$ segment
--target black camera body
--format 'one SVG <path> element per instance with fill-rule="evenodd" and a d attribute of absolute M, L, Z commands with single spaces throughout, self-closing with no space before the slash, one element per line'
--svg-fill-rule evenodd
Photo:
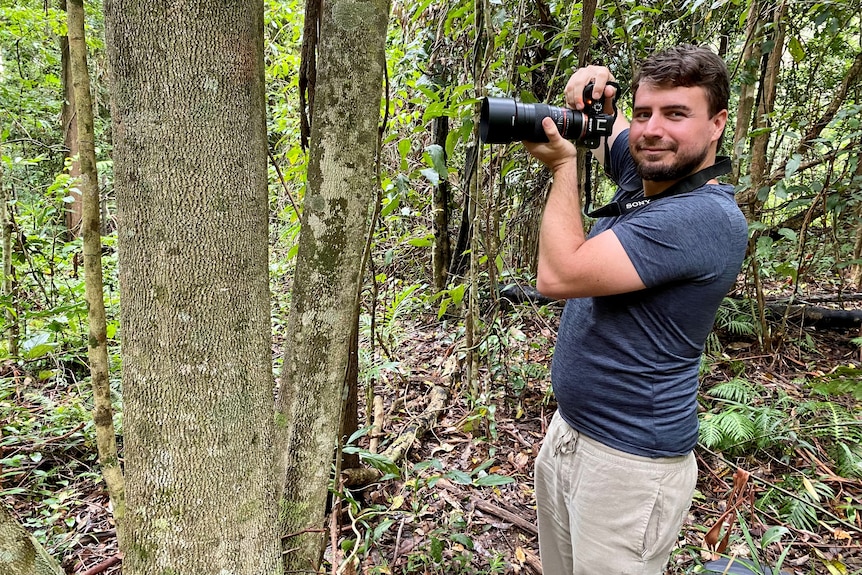
<path fill-rule="evenodd" d="M 589 148 L 598 148 L 601 138 L 611 135 L 614 122 L 618 113 L 616 104 L 619 88 L 617 84 L 609 83 L 618 89 L 613 99 L 613 115 L 604 112 L 604 97 L 597 99 L 592 98 L 593 83 L 589 83 L 584 89 L 583 97 L 585 105 L 584 111 L 580 111 L 543 104 L 532 104 L 520 103 L 513 99 L 487 97 L 482 100 L 480 119 L 480 137 L 484 143 L 508 143 L 516 141 L 548 142 L 541 121 L 546 117 L 550 117 L 563 137 Z"/>

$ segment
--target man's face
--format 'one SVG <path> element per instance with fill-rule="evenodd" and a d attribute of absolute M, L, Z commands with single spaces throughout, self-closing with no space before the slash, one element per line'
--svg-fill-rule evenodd
<path fill-rule="evenodd" d="M 630 130 L 629 145 L 640 176 L 643 180 L 659 182 L 676 181 L 713 163 L 716 148 L 727 118 L 727 111 L 723 110 L 714 116 L 710 117 L 706 91 L 701 87 L 663 87 L 641 82 L 637 90 Z"/>

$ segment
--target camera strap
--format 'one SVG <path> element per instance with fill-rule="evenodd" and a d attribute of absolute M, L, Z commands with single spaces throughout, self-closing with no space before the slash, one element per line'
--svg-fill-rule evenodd
<path fill-rule="evenodd" d="M 586 215 L 592 218 L 612 217 L 621 216 L 646 206 L 660 199 L 676 195 L 690 192 L 702 186 L 712 179 L 731 172 L 732 168 L 730 158 L 726 156 L 718 156 L 715 164 L 688 176 L 677 182 L 664 191 L 653 196 L 634 199 L 620 200 L 616 201 L 587 212 Z M 591 202 L 589 183 L 585 194 L 587 202 L 586 208 L 588 209 Z"/>

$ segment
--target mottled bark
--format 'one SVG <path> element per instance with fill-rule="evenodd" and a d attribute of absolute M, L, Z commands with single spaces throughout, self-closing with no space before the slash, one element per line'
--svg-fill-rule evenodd
<path fill-rule="evenodd" d="M 110 62 L 121 299 L 126 497 L 124 574 L 267 575 L 280 572 L 280 547 L 277 535 L 277 485 L 274 471 L 270 305 L 268 261 L 268 209 L 262 0 L 225 2 L 110 0 L 105 2 L 107 49 Z"/>
<path fill-rule="evenodd" d="M 862 204 L 857 204 L 854 211 L 856 219 L 854 248 L 852 254 L 852 260 L 859 261 L 862 257 Z M 858 290 L 862 290 L 862 264 L 853 264 L 850 269 L 850 274 L 851 284 Z M 862 181 L 862 154 L 857 155 L 857 165 L 855 173 L 855 177 Z"/>
<path fill-rule="evenodd" d="M 66 157 L 70 161 L 68 174 L 74 180 L 81 176 L 81 167 L 78 157 L 79 153 L 78 142 L 78 125 L 75 115 L 75 94 L 72 67 L 69 48 L 70 39 L 68 35 L 60 38 L 61 68 L 61 77 L 64 98 L 61 110 L 61 119 Z M 82 193 L 79 186 L 73 185 L 69 190 L 69 195 L 74 201 L 65 204 L 65 220 L 69 238 L 73 238 L 78 236 L 81 230 L 83 211 Z M 67 11 L 67 0 L 59 0 L 59 6 L 62 11 Z"/>
<path fill-rule="evenodd" d="M 4 575 L 64 575 L 62 568 L 29 533 L 12 517 L 4 506 L 0 503 L 0 572 Z"/>
<path fill-rule="evenodd" d="M 740 157 L 744 151 L 754 106 L 757 82 L 757 71 L 762 43 L 762 31 L 763 17 L 760 0 L 751 0 L 746 23 L 746 34 L 745 43 L 740 60 L 741 70 L 739 102 L 735 116 L 735 126 L 732 144 L 733 172 L 730 179 L 734 184 L 738 184 L 741 174 L 741 161 Z"/>
<path fill-rule="evenodd" d="M 769 169 L 767 153 L 771 135 L 772 115 L 774 108 L 785 38 L 787 5 L 784 1 L 780 6 L 774 8 L 771 39 L 773 46 L 767 57 L 766 64 L 760 87 L 760 95 L 755 120 L 755 128 L 762 131 L 752 139 L 750 168 L 751 180 L 749 188 L 743 191 L 736 199 L 749 222 L 758 221 L 763 203 L 759 198 L 760 189 L 765 185 Z"/>
<path fill-rule="evenodd" d="M 384 65 L 384 51 L 389 8 L 388 0 L 336 0 L 324 4 L 321 16 L 315 99 L 311 125 L 311 141 L 308 178 L 289 323 L 287 348 L 278 402 L 282 460 L 283 494 L 281 505 L 281 524 L 284 536 L 286 570 L 316 570 L 322 554 L 324 510 L 337 436 L 340 427 L 345 376 L 347 372 L 352 324 L 363 271 L 361 263 L 377 189 L 376 155 Z"/>
<path fill-rule="evenodd" d="M 10 216 L 9 189 L 4 185 L 2 164 L 0 167 L 0 216 L 0 231 L 2 235 L 3 258 L 2 263 L 2 294 L 9 299 L 9 304 L 4 313 L 5 326 L 4 326 L 8 355 L 15 359 L 18 355 L 18 345 L 19 333 L 14 284 L 12 260 L 12 246 L 13 224 Z"/>
<path fill-rule="evenodd" d="M 118 456 L 110 389 L 101 251 L 100 199 L 95 151 L 93 115 L 84 27 L 84 12 L 82 0 L 68 0 L 67 9 L 70 68 L 75 98 L 74 103 L 81 174 L 78 180 L 82 203 L 81 222 L 86 298 L 88 310 L 88 352 L 94 401 L 93 415 L 96 431 L 98 455 L 121 541 L 124 512 L 124 480 Z"/>

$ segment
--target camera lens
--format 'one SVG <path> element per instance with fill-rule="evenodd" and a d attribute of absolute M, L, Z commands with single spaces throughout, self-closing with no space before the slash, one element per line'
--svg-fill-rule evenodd
<path fill-rule="evenodd" d="M 496 143 L 507 143 L 515 141 L 546 142 L 547 138 L 542 127 L 542 120 L 549 116 L 555 123 L 560 134 L 567 139 L 574 140 L 582 138 L 585 124 L 583 114 L 574 110 L 541 104 L 530 104 L 520 103 L 512 99 L 485 97 L 482 102 L 480 117 L 480 136 L 483 142 L 491 144 Z"/>

